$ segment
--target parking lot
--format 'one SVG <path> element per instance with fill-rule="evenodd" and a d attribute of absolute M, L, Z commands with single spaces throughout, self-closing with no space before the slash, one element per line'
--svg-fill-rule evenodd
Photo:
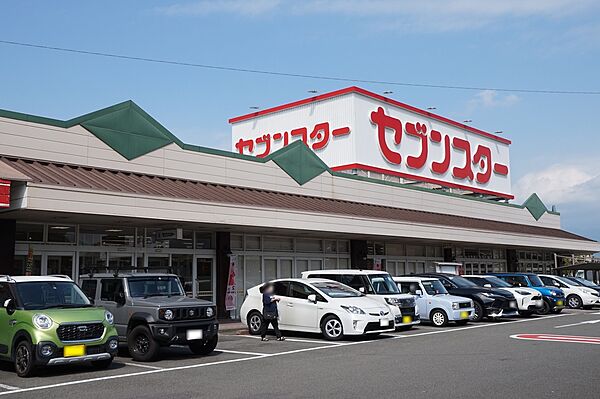
<path fill-rule="evenodd" d="M 78 398 L 108 395 L 112 398 L 221 396 L 232 397 L 304 397 L 334 395 L 338 397 L 361 396 L 402 396 L 443 397 L 451 393 L 456 397 L 468 398 L 485 397 L 561 397 L 596 398 L 598 361 L 600 330 L 600 312 L 596 310 L 566 310 L 558 315 L 473 324 L 462 327 L 435 328 L 424 324 L 409 331 L 399 332 L 366 339 L 357 339 L 332 343 L 313 335 L 292 335 L 284 342 L 262 342 L 254 336 L 222 333 L 217 350 L 211 356 L 194 356 L 185 348 L 181 347 L 163 351 L 160 361 L 149 363 L 136 363 L 123 352 L 107 371 L 95 371 L 86 366 L 42 369 L 37 377 L 26 379 L 18 378 L 6 363 L 0 370 L 0 396 L 31 397 L 36 394 Z"/>

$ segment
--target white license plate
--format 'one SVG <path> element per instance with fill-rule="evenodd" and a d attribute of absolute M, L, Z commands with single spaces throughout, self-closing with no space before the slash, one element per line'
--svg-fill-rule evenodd
<path fill-rule="evenodd" d="M 388 319 L 380 319 L 380 325 L 381 327 L 385 327 L 389 326 L 389 322 L 390 323 Z"/>
<path fill-rule="evenodd" d="M 186 334 L 186 338 L 188 341 L 191 340 L 198 340 L 203 338 L 203 330 L 187 330 Z"/>

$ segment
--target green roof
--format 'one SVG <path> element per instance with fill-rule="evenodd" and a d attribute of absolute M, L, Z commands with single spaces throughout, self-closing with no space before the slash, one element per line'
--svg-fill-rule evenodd
<path fill-rule="evenodd" d="M 121 103 L 65 121 L 0 109 L 0 117 L 66 128 L 80 125 L 126 159 L 131 160 L 173 143 L 185 150 L 205 153 L 263 163 L 272 161 L 276 164 L 298 184 L 303 185 L 326 171 L 333 176 L 427 192 L 503 206 L 527 209 L 537 221 L 544 213 L 557 214 L 557 212 L 549 211 L 537 195 L 533 193 L 522 205 L 510 204 L 420 187 L 364 177 L 333 171 L 311 150 L 301 141 L 294 142 L 264 158 L 259 158 L 228 151 L 192 145 L 184 143 L 132 101 L 126 101 Z"/>

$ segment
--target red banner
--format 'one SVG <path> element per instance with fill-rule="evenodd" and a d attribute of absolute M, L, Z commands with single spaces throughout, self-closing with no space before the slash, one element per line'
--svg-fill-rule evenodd
<path fill-rule="evenodd" d="M 0 179 L 0 208 L 6 208 L 10 206 L 10 186 L 11 182 L 7 180 L 4 180 Z"/>

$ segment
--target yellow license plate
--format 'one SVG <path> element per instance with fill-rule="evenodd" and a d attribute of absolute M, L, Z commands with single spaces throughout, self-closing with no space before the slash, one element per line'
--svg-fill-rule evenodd
<path fill-rule="evenodd" d="M 412 323 L 413 320 L 411 316 L 403 316 L 402 318 L 402 322 L 403 324 L 407 324 Z"/>
<path fill-rule="evenodd" d="M 461 311 L 460 314 L 460 318 L 463 319 L 468 319 L 469 317 L 469 312 L 467 311 Z"/>
<path fill-rule="evenodd" d="M 85 354 L 85 345 L 73 345 L 71 346 L 65 346 L 63 350 L 63 356 L 66 357 L 73 357 L 84 356 Z"/>
<path fill-rule="evenodd" d="M 561 300 L 557 301 L 557 306 L 563 306 L 563 302 L 564 301 Z"/>

